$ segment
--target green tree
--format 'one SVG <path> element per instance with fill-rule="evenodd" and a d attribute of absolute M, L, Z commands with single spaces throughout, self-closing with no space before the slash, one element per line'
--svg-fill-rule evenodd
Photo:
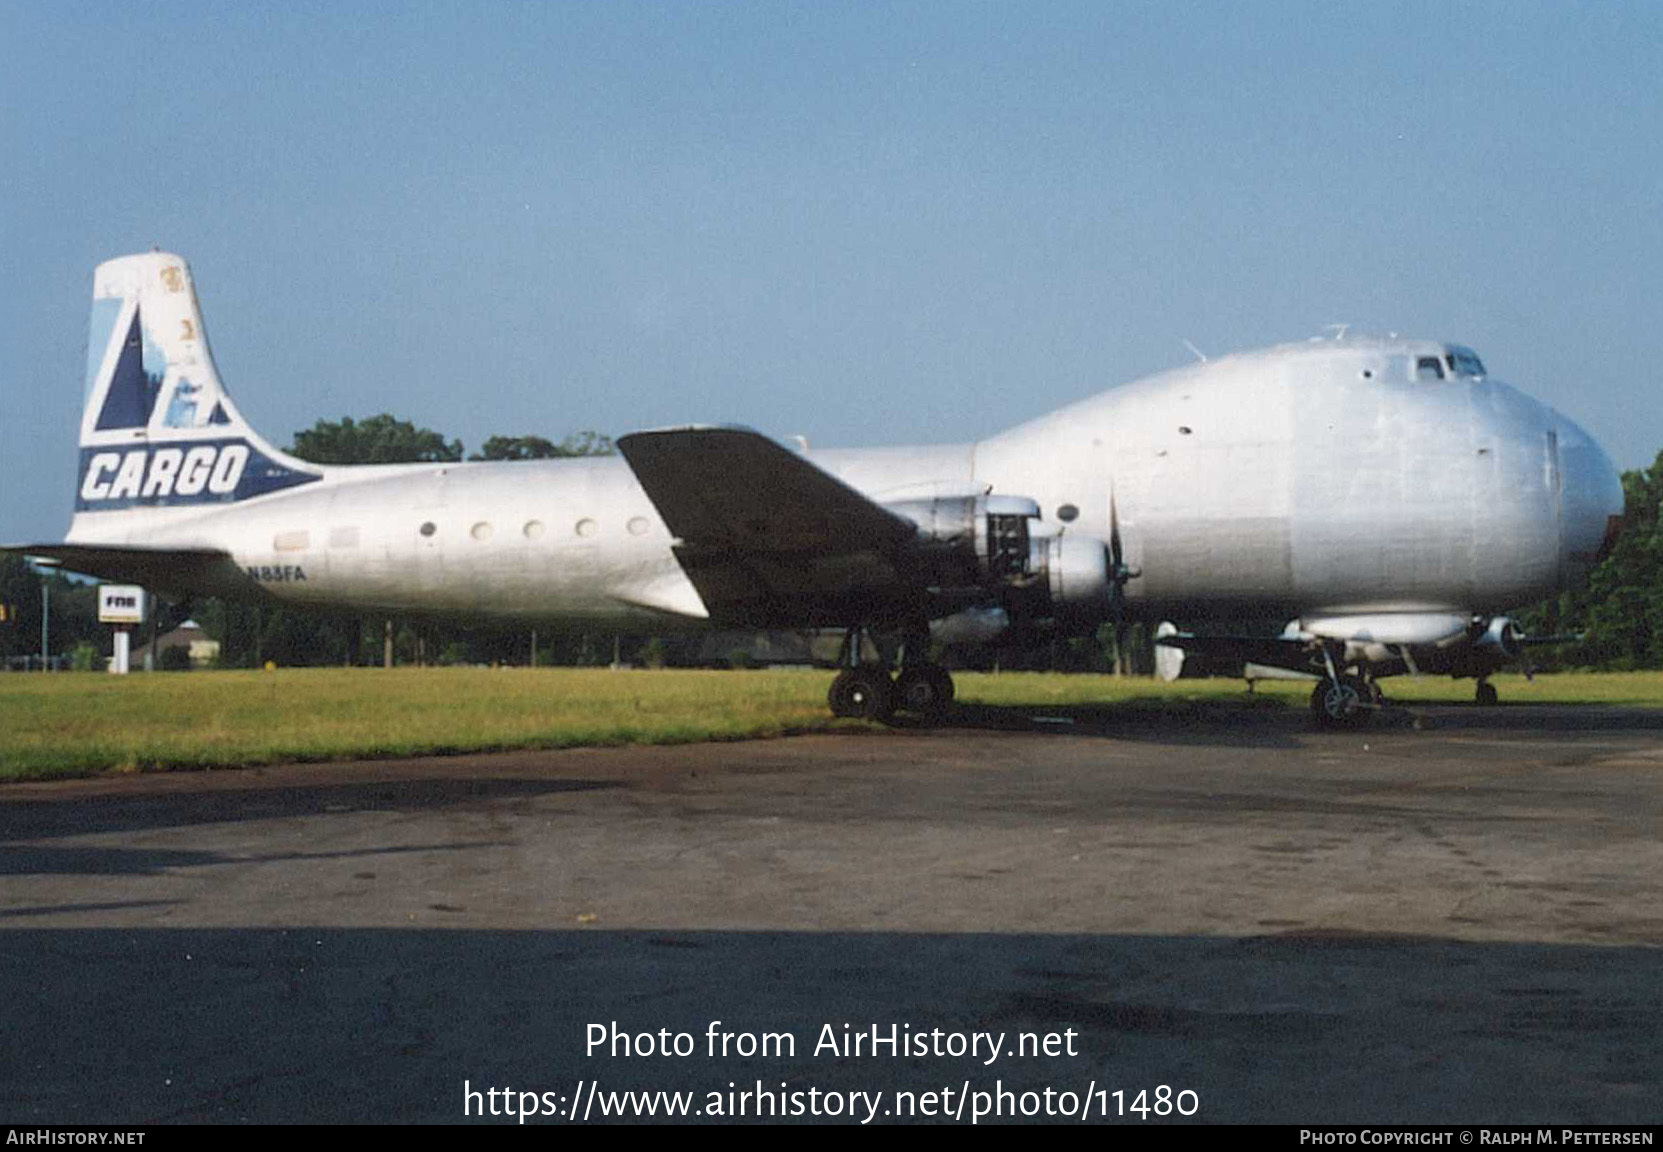
<path fill-rule="evenodd" d="M 461 440 L 446 441 L 442 434 L 383 413 L 357 422 L 347 416 L 336 422 L 320 420 L 310 429 L 296 432 L 289 451 L 301 459 L 320 464 L 356 464 L 422 462 L 455 462 L 464 458 Z"/>
<path fill-rule="evenodd" d="M 1586 587 L 1542 603 L 1518 614 L 1527 631 L 1537 635 L 1583 633 L 1581 643 L 1531 653 L 1539 666 L 1546 668 L 1569 665 L 1624 669 L 1663 667 L 1663 518 L 1663 455 L 1661 451 L 1650 468 L 1626 472 L 1622 477 L 1625 496 L 1624 527 L 1609 556 L 1593 571 Z"/>
<path fill-rule="evenodd" d="M 97 591 L 94 583 L 51 570 L 39 571 L 17 554 L 0 554 L 0 604 L 5 606 L 4 619 L 0 621 L 0 659 L 38 655 L 41 635 L 42 584 L 49 586 L 50 613 L 49 642 L 53 654 L 66 653 L 82 642 L 108 647 L 108 629 L 97 622 Z"/>
<path fill-rule="evenodd" d="M 0 658 L 37 654 L 40 640 L 41 578 L 22 557 L 9 553 L 0 556 L 0 611 L 5 616 L 0 622 Z"/>
<path fill-rule="evenodd" d="M 566 437 L 559 444 L 535 435 L 517 437 L 493 436 L 487 439 L 479 452 L 469 459 L 484 461 L 508 461 L 614 455 L 616 449 L 610 437 L 590 431 L 584 431 Z"/>

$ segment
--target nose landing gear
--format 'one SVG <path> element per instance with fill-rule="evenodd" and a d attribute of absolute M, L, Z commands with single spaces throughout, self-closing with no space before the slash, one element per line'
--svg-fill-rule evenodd
<path fill-rule="evenodd" d="M 1373 677 L 1365 672 L 1361 675 L 1343 671 L 1344 645 L 1325 641 L 1322 652 L 1327 675 L 1318 682 L 1311 695 L 1310 704 L 1314 720 L 1318 727 L 1327 729 L 1356 728 L 1367 724 L 1385 703 L 1384 694 Z"/>
<path fill-rule="evenodd" d="M 1345 728 L 1356 727 L 1367 722 L 1375 705 L 1375 690 L 1360 677 L 1348 673 L 1320 680 L 1311 695 L 1311 708 L 1316 724 L 1323 728 Z"/>

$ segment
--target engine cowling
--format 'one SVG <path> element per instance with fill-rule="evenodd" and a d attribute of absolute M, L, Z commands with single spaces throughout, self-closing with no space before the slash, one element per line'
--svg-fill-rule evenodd
<path fill-rule="evenodd" d="M 1475 648 L 1495 651 L 1510 659 L 1517 659 L 1523 650 L 1519 631 L 1514 621 L 1508 616 L 1492 617 L 1483 633 L 1474 643 Z"/>
<path fill-rule="evenodd" d="M 924 581 L 939 591 L 940 598 L 951 603 L 997 605 L 1013 623 L 1050 622 L 1072 628 L 1096 625 L 1110 616 L 1117 591 L 1107 545 L 1099 538 L 1054 530 L 1042 520 L 1038 503 L 1027 497 L 981 494 L 909 500 L 885 506 L 912 521 L 919 531 L 910 554 Z"/>
<path fill-rule="evenodd" d="M 1095 626 L 1108 618 L 1119 591 L 1113 578 L 1109 549 L 1101 539 L 1076 534 L 1063 534 L 1043 540 L 1049 617 L 1072 626 Z"/>

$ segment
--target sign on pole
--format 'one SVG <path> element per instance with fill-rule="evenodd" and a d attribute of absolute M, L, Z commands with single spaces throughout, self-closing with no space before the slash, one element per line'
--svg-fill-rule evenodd
<path fill-rule="evenodd" d="M 99 621 L 103 623 L 136 625 L 143 623 L 145 616 L 145 591 L 139 586 L 106 584 L 99 587 Z"/>

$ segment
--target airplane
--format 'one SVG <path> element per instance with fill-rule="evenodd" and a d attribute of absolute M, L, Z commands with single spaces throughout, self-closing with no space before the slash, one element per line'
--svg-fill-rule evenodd
<path fill-rule="evenodd" d="M 94 277 L 74 517 L 64 541 L 8 549 L 90 576 L 141 584 L 174 599 L 202 595 L 308 606 L 659 633 L 710 627 L 837 630 L 844 643 L 827 699 L 833 714 L 883 720 L 900 709 L 936 718 L 954 698 L 951 674 L 931 657 L 931 638 L 1090 633 L 1106 622 L 1275 615 L 1296 621 L 1295 631 L 1245 656 L 1320 676 L 1311 701 L 1318 723 L 1345 725 L 1367 716 L 1381 674 L 1446 665 L 1482 676 L 1492 654 L 1511 654 L 1518 631 L 1504 612 L 1576 584 L 1611 545 L 1624 505 L 1617 473 L 1595 440 L 1565 417 L 1488 374 L 1477 354 L 1458 344 L 1341 335 L 1205 360 L 1111 389 L 974 443 L 811 451 L 732 425 L 667 428 L 620 436 L 618 458 L 323 467 L 277 450 L 243 420 L 214 367 L 191 273 L 183 259 L 158 250 L 101 263 Z M 1183 638 L 1192 650 L 1242 650 L 1237 637 Z"/>

